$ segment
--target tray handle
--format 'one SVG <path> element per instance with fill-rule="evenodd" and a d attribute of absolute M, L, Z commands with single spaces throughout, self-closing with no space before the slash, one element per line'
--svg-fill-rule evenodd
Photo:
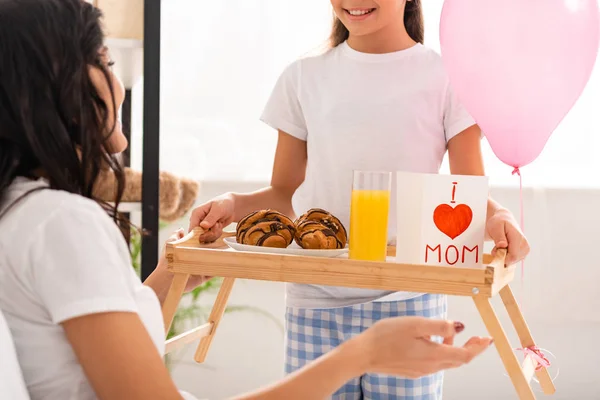
<path fill-rule="evenodd" d="M 223 231 L 220 237 L 216 241 L 209 243 L 204 243 L 200 242 L 200 236 L 205 233 L 204 229 L 200 227 L 196 227 L 181 239 L 168 243 L 172 246 L 177 247 L 192 247 L 197 248 L 218 249 L 227 247 L 226 243 L 222 239 L 230 237 L 236 237 L 236 231 Z"/>

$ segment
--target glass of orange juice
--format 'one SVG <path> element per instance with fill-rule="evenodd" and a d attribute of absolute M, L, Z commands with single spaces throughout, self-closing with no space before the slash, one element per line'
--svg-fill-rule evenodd
<path fill-rule="evenodd" d="M 351 203 L 349 257 L 351 259 L 369 261 L 385 261 L 387 253 L 388 217 L 389 213 L 392 176 L 392 172 L 364 171 L 354 171 Z"/>

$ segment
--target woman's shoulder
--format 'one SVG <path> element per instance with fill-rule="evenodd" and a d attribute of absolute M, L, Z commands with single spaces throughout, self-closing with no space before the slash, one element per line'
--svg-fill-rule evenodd
<path fill-rule="evenodd" d="M 22 212 L 26 210 L 30 212 L 37 210 L 49 212 L 62 210 L 77 214 L 81 213 L 86 214 L 93 214 L 106 215 L 100 205 L 95 201 L 80 195 L 61 190 L 52 189 L 46 180 L 42 179 L 36 180 L 32 180 L 24 178 L 17 178 L 9 188 L 8 193 L 9 201 L 2 205 L 3 208 L 19 198 L 23 195 L 23 200 L 16 204 L 14 208 Z"/>
<path fill-rule="evenodd" d="M 17 178 L 10 187 L 0 208 L 0 213 L 8 207 L 11 207 L 0 220 L 0 237 L 5 236 L 1 232 L 11 232 L 10 237 L 24 239 L 24 235 L 33 237 L 36 233 L 47 234 L 52 234 L 52 230 L 56 223 L 68 224 L 74 221 L 81 222 L 81 226 L 88 226 L 92 229 L 97 229 L 108 224 L 112 224 L 110 217 L 97 202 L 79 195 L 60 190 L 51 189 L 45 180 L 30 180 L 23 178 Z"/>

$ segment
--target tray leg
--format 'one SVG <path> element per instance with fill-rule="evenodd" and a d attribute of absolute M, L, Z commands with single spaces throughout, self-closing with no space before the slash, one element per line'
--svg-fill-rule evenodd
<path fill-rule="evenodd" d="M 490 335 L 494 338 L 495 345 L 507 372 L 516 390 L 520 400 L 535 400 L 535 396 L 531 387 L 511 346 L 507 336 L 488 298 L 476 295 L 473 299 Z"/>
<path fill-rule="evenodd" d="M 165 336 L 169 332 L 173 319 L 182 296 L 183 296 L 186 285 L 190 276 L 189 274 L 181 273 L 175 273 L 174 277 L 162 307 L 163 318 L 165 329 Z"/>
<path fill-rule="evenodd" d="M 525 348 L 535 346 L 535 343 L 530 330 L 526 322 L 510 286 L 506 285 L 500 292 L 500 295 L 509 316 L 519 337 L 522 347 Z M 546 368 L 542 368 L 535 373 L 540 383 L 541 388 L 546 395 L 554 394 L 556 390 L 549 373 Z"/>
<path fill-rule="evenodd" d="M 227 305 L 227 302 L 235 281 L 235 278 L 224 278 L 220 289 L 214 304 L 208 321 L 212 326 L 209 334 L 201 339 L 195 354 L 194 360 L 199 363 L 204 362 L 211 343 L 224 312 Z"/>

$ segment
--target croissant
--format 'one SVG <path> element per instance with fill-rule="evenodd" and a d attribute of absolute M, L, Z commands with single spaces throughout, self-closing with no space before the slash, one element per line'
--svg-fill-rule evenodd
<path fill-rule="evenodd" d="M 261 210 L 252 213 L 241 219 L 237 225 L 236 232 L 236 239 L 238 243 L 257 246 L 281 248 L 286 248 L 292 243 L 295 232 L 295 227 L 293 221 L 285 215 L 273 210 Z"/>
<path fill-rule="evenodd" d="M 299 246 L 306 249 L 342 249 L 346 246 L 347 240 L 347 233 L 345 228 L 339 219 L 330 213 L 321 209 L 315 208 L 308 211 L 296 220 L 296 230 L 294 239 Z"/>

